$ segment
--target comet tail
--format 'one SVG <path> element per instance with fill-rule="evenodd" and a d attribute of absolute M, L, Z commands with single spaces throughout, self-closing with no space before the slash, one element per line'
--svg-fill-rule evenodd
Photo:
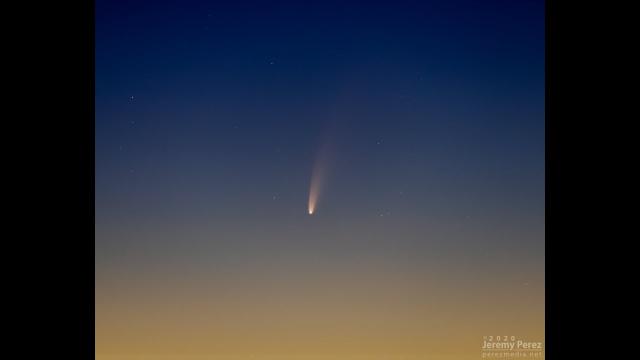
<path fill-rule="evenodd" d="M 328 145 L 325 144 L 320 150 L 313 166 L 311 177 L 308 204 L 308 214 L 312 215 L 315 213 L 321 191 L 323 187 L 326 176 L 326 169 L 328 161 Z"/>

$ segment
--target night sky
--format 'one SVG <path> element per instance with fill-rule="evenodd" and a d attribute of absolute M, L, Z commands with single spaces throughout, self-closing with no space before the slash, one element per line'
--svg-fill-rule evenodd
<path fill-rule="evenodd" d="M 121 1 L 96 0 L 95 146 L 96 150 L 96 359 L 124 359 L 479 359 L 483 335 L 513 335 L 544 340 L 544 1 L 289 2 Z M 307 212 L 312 173 L 321 167 L 323 182 L 314 215 Z"/>

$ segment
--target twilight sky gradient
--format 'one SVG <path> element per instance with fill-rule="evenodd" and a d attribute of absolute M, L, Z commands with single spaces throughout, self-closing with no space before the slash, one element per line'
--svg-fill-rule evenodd
<path fill-rule="evenodd" d="M 96 359 L 105 359 L 417 359 L 479 359 L 483 335 L 514 335 L 534 341 L 544 340 L 544 1 L 446 1 L 330 2 L 114 1 L 96 0 Z M 318 154 L 326 154 L 326 176 L 314 216 L 307 215 L 310 179 Z"/>

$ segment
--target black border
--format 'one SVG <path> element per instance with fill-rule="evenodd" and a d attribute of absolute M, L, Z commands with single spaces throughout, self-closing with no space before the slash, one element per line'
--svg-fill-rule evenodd
<path fill-rule="evenodd" d="M 94 91 L 95 5 L 92 0 L 75 3 L 51 3 L 38 7 L 28 3 L 11 36 L 22 36 L 14 52 L 6 52 L 20 70 L 8 66 L 9 75 L 17 75 L 16 82 L 5 86 L 16 95 L 12 104 L 17 112 L 5 116 L 5 138 L 16 143 L 7 145 L 9 157 L 5 177 L 15 181 L 5 189 L 11 199 L 5 210 L 10 213 L 4 256 L 16 262 L 8 273 L 13 287 L 4 295 L 17 304 L 8 311 L 17 317 L 8 330 L 25 342 L 20 344 L 10 341 L 9 346 L 30 358 L 58 356 L 69 359 L 93 359 L 95 334 L 94 317 L 95 298 L 94 197 Z M 588 150 L 593 135 L 581 131 L 592 108 L 584 103 L 598 100 L 584 94 L 598 85 L 584 81 L 584 75 L 595 69 L 582 52 L 596 36 L 595 32 L 585 33 L 585 23 L 597 18 L 598 9 L 588 16 L 582 8 L 552 0 L 546 0 L 546 52 L 545 57 L 546 115 L 546 239 L 545 252 L 546 318 L 545 359 L 580 358 L 579 344 L 592 345 L 593 334 L 608 329 L 595 322 L 598 310 L 604 308 L 605 304 L 579 306 L 594 296 L 599 300 L 604 297 L 584 290 L 598 291 L 602 277 L 594 274 L 607 269 L 596 252 L 581 251 L 586 244 L 580 241 L 592 230 L 584 222 L 597 220 L 584 214 L 599 205 L 585 199 L 585 194 L 593 190 L 593 179 L 585 179 L 581 170 L 591 166 L 596 153 Z M 594 258 L 598 258 L 596 270 L 591 268 Z M 7 129 L 14 124 L 18 129 Z"/>
<path fill-rule="evenodd" d="M 3 48 L 5 75 L 9 79 L 2 83 L 11 96 L 4 104 L 8 108 L 3 117 L 3 144 L 7 150 L 3 177 L 11 183 L 5 186 L 5 226 L 3 253 L 11 286 L 3 289 L 4 297 L 12 303 L 4 307 L 10 321 L 4 324 L 8 339 L 4 342 L 6 357 L 43 359 L 57 357 L 68 359 L 94 359 L 95 260 L 94 225 L 94 38 L 94 1 L 55 2 L 7 4 L 4 13 L 11 43 Z"/>

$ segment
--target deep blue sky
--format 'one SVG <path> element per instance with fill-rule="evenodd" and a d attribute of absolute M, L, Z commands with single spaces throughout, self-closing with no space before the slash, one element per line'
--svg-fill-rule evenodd
<path fill-rule="evenodd" d="M 536 249 L 539 257 L 543 250 L 544 184 L 544 12 L 543 1 L 518 1 L 314 2 L 276 2 L 132 1 L 96 1 L 96 207 L 98 259 L 109 259 L 121 249 L 135 249 L 136 237 L 123 235 L 132 228 L 163 232 L 162 227 L 175 229 L 234 224 L 253 226 L 264 223 L 279 229 L 305 221 L 309 178 L 316 152 L 326 140 L 334 145 L 334 158 L 317 215 L 326 230 L 375 221 L 382 227 L 387 220 L 415 235 L 388 236 L 401 245 L 405 236 L 415 239 L 427 222 L 446 229 L 467 224 L 469 234 L 480 234 L 477 228 L 515 231 L 517 240 L 489 238 L 488 247 L 510 242 L 513 251 Z M 189 235 L 181 234 L 167 250 L 189 245 Z M 226 237 L 212 233 L 209 242 L 222 246 Z M 287 242 L 285 234 L 264 232 L 264 236 Z M 468 236 L 458 245 L 479 244 L 473 236 Z"/>

